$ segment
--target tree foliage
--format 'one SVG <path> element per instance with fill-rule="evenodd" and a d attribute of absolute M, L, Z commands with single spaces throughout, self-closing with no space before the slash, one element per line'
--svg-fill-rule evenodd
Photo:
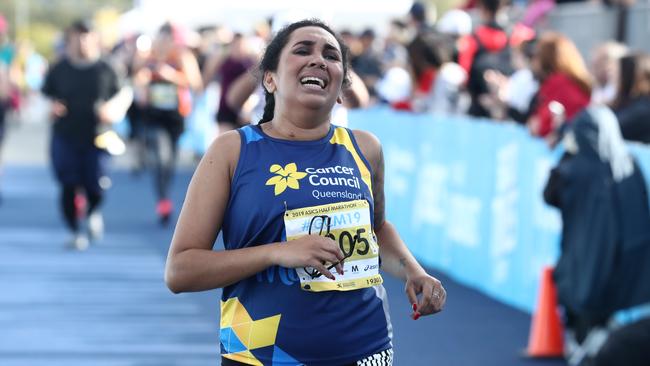
<path fill-rule="evenodd" d="M 39 52 L 49 58 L 53 53 L 53 47 L 65 28 L 75 20 L 80 19 L 91 19 L 98 10 L 109 7 L 121 12 L 131 9 L 133 0 L 0 0 L 0 11 L 9 23 L 10 39 L 30 40 Z M 17 20 L 22 24 L 15 24 Z"/>

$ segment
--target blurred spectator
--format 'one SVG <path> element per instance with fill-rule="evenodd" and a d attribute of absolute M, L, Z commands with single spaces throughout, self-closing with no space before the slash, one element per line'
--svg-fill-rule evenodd
<path fill-rule="evenodd" d="M 413 92 L 408 99 L 400 100 L 396 96 L 403 93 L 387 92 L 387 82 L 383 82 L 384 95 L 390 95 L 391 103 L 394 108 L 404 110 L 410 110 L 418 112 L 431 112 L 434 105 L 436 83 L 441 69 L 444 64 L 452 61 L 455 54 L 455 34 L 442 32 L 430 26 L 427 21 L 427 10 L 422 3 L 415 2 L 409 10 L 410 24 L 414 32 L 414 36 L 406 47 L 408 54 L 409 66 L 412 77 Z M 403 90 L 406 85 L 403 81 L 403 71 L 399 69 L 392 69 L 389 80 L 396 85 L 400 85 L 399 90 Z M 446 95 L 440 95 L 441 98 L 446 98 Z M 441 90 L 446 89 L 442 86 Z"/>
<path fill-rule="evenodd" d="M 647 264 L 650 259 L 650 214 L 644 177 L 623 142 L 615 115 L 607 106 L 592 106 L 579 114 L 567 131 L 563 141 L 566 152 L 557 166 L 552 171 L 544 192 L 544 199 L 550 204 L 560 209 L 562 218 L 561 254 L 554 271 L 554 278 L 557 285 L 559 303 L 564 307 L 568 341 L 575 339 L 577 345 L 568 356 L 570 365 L 582 365 L 583 359 L 594 354 L 602 343 L 604 329 L 615 312 L 650 302 L 650 268 Z"/>
<path fill-rule="evenodd" d="M 238 127 L 249 121 L 242 121 L 239 117 L 239 111 L 230 107 L 226 101 L 229 90 L 235 80 L 255 65 L 258 55 L 255 55 L 246 38 L 243 34 L 236 33 L 227 49 L 226 54 L 214 54 L 206 63 L 203 75 L 203 80 L 206 85 L 212 81 L 218 81 L 221 91 L 216 118 L 220 130 L 225 131 Z"/>
<path fill-rule="evenodd" d="M 61 206 L 66 223 L 72 235 L 68 245 L 79 250 L 87 249 L 89 243 L 88 237 L 80 225 L 79 217 L 88 217 L 88 229 L 91 239 L 101 237 L 103 230 L 103 220 L 100 209 L 108 179 L 106 175 L 107 152 L 113 151 L 114 141 L 109 137 L 118 138 L 115 134 L 101 134 L 107 124 L 118 121 L 124 114 L 131 99 L 130 94 L 121 90 L 121 83 L 115 70 L 104 60 L 100 58 L 100 47 L 98 37 L 87 22 L 77 21 L 66 31 L 66 56 L 55 64 L 47 73 L 43 87 L 43 93 L 52 100 L 52 120 L 51 160 L 61 189 Z M 81 212 L 82 208 L 77 197 L 81 197 L 82 192 L 88 207 L 85 212 Z"/>
<path fill-rule="evenodd" d="M 404 45 L 407 43 L 407 27 L 405 23 L 399 20 L 395 19 L 390 22 L 388 30 L 384 40 L 383 52 L 381 58 L 381 64 L 387 69 L 395 65 L 406 65 L 408 61 L 408 55 Z"/>
<path fill-rule="evenodd" d="M 533 135 L 547 138 L 548 143 L 553 145 L 557 142 L 558 130 L 565 122 L 569 122 L 579 112 L 583 110 L 590 102 L 592 86 L 591 77 L 579 52 L 573 42 L 561 34 L 553 32 L 547 32 L 542 35 L 537 43 L 531 66 L 536 77 L 541 83 L 533 113 L 528 122 L 528 127 Z"/>
<path fill-rule="evenodd" d="M 524 40 L 532 38 L 534 34 L 532 30 L 522 25 L 515 26 L 511 32 L 506 30 L 507 25 L 501 25 L 496 21 L 501 10 L 501 0 L 479 0 L 479 6 L 482 23 L 475 28 L 472 34 L 462 37 L 458 42 L 458 62 L 468 73 L 467 89 L 472 99 L 468 113 L 473 116 L 480 117 L 490 117 L 490 110 L 480 102 L 489 91 L 485 78 L 486 71 L 495 70 L 504 75 L 509 76 L 514 72 L 511 54 L 511 47 L 516 47 Z"/>
<path fill-rule="evenodd" d="M 414 110 L 437 114 L 455 114 L 464 113 L 468 108 L 469 103 L 463 92 L 468 75 L 464 69 L 454 61 L 457 53 L 456 43 L 459 38 L 469 33 L 472 29 L 466 29 L 464 23 L 470 20 L 465 12 L 454 11 L 451 17 L 446 14 L 443 18 L 444 22 L 438 23 L 436 31 L 418 37 L 413 43 L 420 39 L 429 50 L 424 53 L 430 64 L 430 70 L 436 71 L 429 85 L 426 74 L 418 80 L 418 84 L 414 97 Z M 454 25 L 446 22 L 450 20 L 457 21 Z M 432 51 L 434 58 L 426 54 Z M 415 61 L 420 56 L 414 56 Z"/>
<path fill-rule="evenodd" d="M 382 59 L 382 63 L 384 70 L 382 75 L 376 86 L 377 97 L 380 103 L 386 103 L 391 104 L 408 100 L 410 98 L 412 89 L 411 77 L 408 64 L 409 58 L 405 45 L 409 40 L 407 25 L 399 20 L 395 19 L 390 22 L 387 34 L 384 41 L 384 47 Z"/>
<path fill-rule="evenodd" d="M 536 41 L 531 40 L 522 43 L 520 46 L 515 48 L 513 54 L 513 64 L 516 70 L 509 80 L 509 87 L 506 92 L 504 99 L 507 107 L 507 116 L 511 119 L 523 124 L 525 124 L 531 113 L 531 107 L 533 100 L 539 89 L 539 84 L 533 74 L 531 67 Z"/>
<path fill-rule="evenodd" d="M 619 83 L 619 91 L 614 105 L 623 137 L 627 140 L 640 142 L 650 144 L 650 56 L 643 54 L 634 54 L 621 58 L 620 63 L 621 77 Z"/>
<path fill-rule="evenodd" d="M 534 103 L 534 98 L 538 91 L 539 87 L 539 83 L 535 78 L 531 69 L 531 62 L 535 47 L 535 40 L 524 41 L 520 46 L 513 48 L 512 57 L 512 62 L 516 71 L 509 78 L 495 71 L 488 71 L 485 76 L 489 86 L 491 101 L 483 104 L 492 104 L 491 115 L 494 118 L 504 118 L 515 121 L 522 124 L 526 123 L 530 116 L 532 107 Z M 495 112 L 494 108 L 501 108 Z"/>
<path fill-rule="evenodd" d="M 448 42 L 444 42 L 440 34 L 433 31 L 419 34 L 407 45 L 410 70 L 412 74 L 413 93 L 408 100 L 403 100 L 393 103 L 393 107 L 397 109 L 423 112 L 428 109 L 428 101 L 433 95 L 434 89 L 434 85 L 439 68 L 446 62 L 450 61 L 451 57 L 451 50 L 448 46 Z M 397 70 L 393 70 L 393 82 L 398 81 L 398 75 Z"/>
<path fill-rule="evenodd" d="M 433 91 L 428 101 L 428 112 L 436 114 L 454 114 L 465 113 L 469 106 L 469 101 L 464 90 L 468 76 L 466 71 L 456 62 L 458 59 L 458 51 L 457 44 L 460 39 L 471 34 L 472 30 L 472 20 L 468 13 L 462 10 L 457 9 L 453 9 L 446 12 L 436 24 L 436 30 L 439 35 L 438 44 L 433 46 L 443 49 L 446 58 L 438 70 L 433 87 Z"/>
<path fill-rule="evenodd" d="M 593 52 L 591 62 L 591 68 L 594 78 L 595 83 L 591 98 L 592 102 L 600 104 L 611 104 L 614 100 L 617 90 L 618 67 L 619 59 L 625 55 L 628 51 L 626 46 L 617 42 L 610 41 L 602 44 L 596 47 Z"/>
<path fill-rule="evenodd" d="M 427 103 L 428 112 L 434 114 L 445 114 L 449 115 L 465 113 L 469 104 L 469 100 L 465 96 L 463 89 L 467 79 L 467 75 L 464 69 L 454 62 L 445 62 L 440 68 L 437 76 L 435 80 L 432 92 L 429 96 Z"/>
<path fill-rule="evenodd" d="M 150 51 L 140 56 L 134 67 L 134 83 L 144 90 L 142 104 L 146 146 L 153 161 L 157 202 L 156 212 L 162 224 L 167 224 L 173 211 L 172 202 L 169 195 L 171 182 L 175 172 L 178 153 L 178 141 L 185 127 L 185 118 L 190 114 L 192 107 L 192 92 L 199 92 L 202 87 L 201 77 L 197 62 L 193 55 L 178 36 L 180 29 L 167 22 L 160 29 L 154 40 Z"/>
<path fill-rule="evenodd" d="M 382 75 L 381 57 L 374 47 L 376 37 L 373 29 L 368 28 L 363 31 L 358 38 L 361 46 L 361 53 L 352 58 L 351 63 L 352 69 L 354 70 L 364 83 L 371 97 L 376 96 L 375 85 Z"/>

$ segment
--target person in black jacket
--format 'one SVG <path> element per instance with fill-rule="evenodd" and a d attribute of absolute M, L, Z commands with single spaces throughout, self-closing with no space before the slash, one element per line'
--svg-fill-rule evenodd
<path fill-rule="evenodd" d="M 650 215 L 645 180 L 621 137 L 615 115 L 607 106 L 592 106 L 577 116 L 569 128 L 563 141 L 566 151 L 560 162 L 552 171 L 544 192 L 546 202 L 560 209 L 563 222 L 560 257 L 554 271 L 554 279 L 557 286 L 559 303 L 565 308 L 567 330 L 574 332 L 577 343 L 582 343 L 592 329 L 605 326 L 611 316 L 617 311 L 650 302 L 650 265 Z"/>

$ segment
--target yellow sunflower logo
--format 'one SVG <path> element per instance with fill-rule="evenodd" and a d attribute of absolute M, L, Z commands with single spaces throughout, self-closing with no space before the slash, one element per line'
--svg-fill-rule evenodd
<path fill-rule="evenodd" d="M 307 175 L 305 172 L 298 172 L 297 167 L 295 163 L 289 163 L 283 168 L 278 164 L 274 164 L 269 168 L 270 172 L 275 174 L 277 174 L 266 181 L 266 185 L 274 185 L 274 191 L 276 196 L 285 191 L 287 187 L 294 189 L 299 189 L 299 180 L 303 178 Z"/>

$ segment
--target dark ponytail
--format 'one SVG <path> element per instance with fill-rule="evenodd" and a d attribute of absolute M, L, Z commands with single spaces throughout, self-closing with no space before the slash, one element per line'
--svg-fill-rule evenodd
<path fill-rule="evenodd" d="M 258 124 L 261 124 L 269 121 L 273 119 L 274 115 L 274 110 L 275 104 L 274 95 L 265 90 L 264 92 L 265 96 L 265 104 L 262 118 L 261 119 Z"/>

